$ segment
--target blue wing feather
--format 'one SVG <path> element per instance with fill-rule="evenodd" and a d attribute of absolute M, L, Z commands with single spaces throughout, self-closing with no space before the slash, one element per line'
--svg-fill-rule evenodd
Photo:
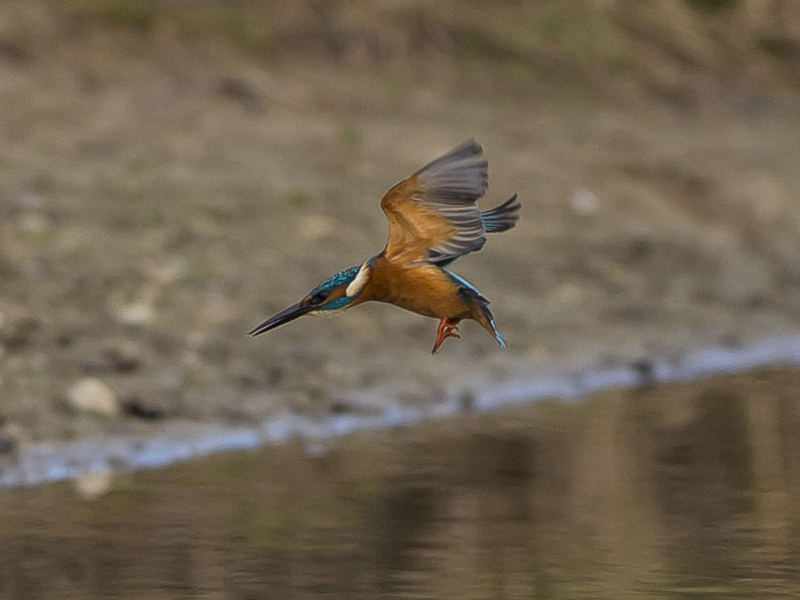
<path fill-rule="evenodd" d="M 452 272 L 446 269 L 442 269 L 459 287 L 459 293 L 463 294 L 469 300 L 475 302 L 491 328 L 492 333 L 496 340 L 503 349 L 507 349 L 505 340 L 501 333 L 497 330 L 494 320 L 493 314 L 489 308 L 490 301 L 483 296 L 474 286 L 464 279 Z"/>

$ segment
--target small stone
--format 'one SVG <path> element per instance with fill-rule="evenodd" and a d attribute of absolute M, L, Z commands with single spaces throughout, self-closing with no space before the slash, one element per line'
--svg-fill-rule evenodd
<path fill-rule="evenodd" d="M 599 210 L 599 201 L 596 194 L 588 190 L 583 189 L 574 191 L 570 198 L 570 205 L 574 212 L 581 216 L 594 216 Z"/>
<path fill-rule="evenodd" d="M 72 385 L 67 392 L 67 399 L 71 407 L 80 412 L 89 412 L 109 417 L 118 416 L 120 409 L 115 393 L 107 384 L 96 378 L 85 378 Z"/>
<path fill-rule="evenodd" d="M 127 374 L 135 373 L 141 369 L 142 362 L 138 354 L 138 350 L 132 346 L 127 345 L 107 348 L 98 356 L 87 359 L 81 361 L 81 367 L 86 374 L 112 373 Z"/>
<path fill-rule="evenodd" d="M 636 360 L 631 364 L 631 368 L 636 375 L 637 376 L 639 385 L 644 387 L 648 387 L 652 385 L 656 382 L 655 377 L 655 366 L 653 362 L 646 358 L 641 358 Z"/>
<path fill-rule="evenodd" d="M 145 325 L 150 323 L 154 320 L 156 315 L 154 306 L 161 290 L 161 284 L 157 282 L 150 282 L 141 288 L 136 298 L 130 302 L 121 304 L 116 307 L 116 313 L 118 320 L 124 323 L 134 325 Z"/>
<path fill-rule="evenodd" d="M 125 414 L 145 420 L 156 420 L 164 417 L 164 412 L 161 407 L 148 403 L 137 397 L 123 398 L 120 403 Z"/>
<path fill-rule="evenodd" d="M 160 264 L 153 268 L 153 275 L 155 280 L 163 284 L 171 283 L 183 277 L 189 270 L 189 261 L 183 258 L 179 258 Z"/>
<path fill-rule="evenodd" d="M 240 78 L 228 77 L 221 79 L 217 87 L 219 94 L 224 97 L 235 100 L 249 100 L 257 95 L 248 82 Z"/>
<path fill-rule="evenodd" d="M 84 500 L 94 500 L 99 498 L 106 494 L 111 488 L 113 480 L 112 472 L 108 471 L 101 471 L 99 472 L 91 473 L 79 478 L 74 481 L 74 488 Z"/>
<path fill-rule="evenodd" d="M 18 444 L 17 440 L 12 437 L 8 436 L 0 435 L 0 455 L 11 454 L 17 450 Z"/>
<path fill-rule="evenodd" d="M 26 317 L 5 324 L 0 331 L 0 342 L 9 352 L 13 353 L 21 351 L 30 343 L 41 328 L 40 322 L 32 317 Z"/>
<path fill-rule="evenodd" d="M 352 407 L 344 401 L 333 401 L 329 408 L 330 413 L 336 415 L 346 414 L 350 412 Z"/>
<path fill-rule="evenodd" d="M 0 437 L 12 440 L 17 446 L 23 443 L 28 443 L 32 441 L 31 437 L 28 431 L 20 425 L 14 422 L 5 422 L 4 420 L 2 428 L 0 428 Z"/>
<path fill-rule="evenodd" d="M 155 312 L 152 306 L 145 302 L 137 302 L 127 305 L 118 307 L 116 312 L 119 320 L 124 323 L 135 325 L 143 325 L 151 323 L 155 317 Z"/>

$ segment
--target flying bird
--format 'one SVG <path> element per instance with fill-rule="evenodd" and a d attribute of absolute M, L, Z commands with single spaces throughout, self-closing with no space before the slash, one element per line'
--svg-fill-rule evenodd
<path fill-rule="evenodd" d="M 381 207 L 389 222 L 389 239 L 383 250 L 363 263 L 335 274 L 312 289 L 303 299 L 255 327 L 248 335 L 256 336 L 285 324 L 303 315 L 323 314 L 350 308 L 371 301 L 388 303 L 422 315 L 440 320 L 433 350 L 435 354 L 447 337 L 460 338 L 457 325 L 464 319 L 476 320 L 505 349 L 507 344 L 497 328 L 487 300 L 473 285 L 446 268 L 460 256 L 480 250 L 486 242 L 486 234 L 504 232 L 515 226 L 519 218 L 520 204 L 516 194 L 495 208 L 481 213 L 476 201 L 484 195 L 488 185 L 488 165 L 480 145 L 472 139 L 431 162 L 387 191 L 381 199 Z"/>

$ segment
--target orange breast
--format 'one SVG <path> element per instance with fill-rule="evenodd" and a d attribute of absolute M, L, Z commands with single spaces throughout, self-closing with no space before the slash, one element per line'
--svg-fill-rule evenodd
<path fill-rule="evenodd" d="M 400 264 L 390 261 L 383 257 L 378 257 L 372 269 L 369 282 L 361 296 L 358 303 L 369 301 L 387 302 L 419 314 L 436 318 L 463 319 L 472 317 L 472 307 L 459 293 L 459 286 L 438 267 L 428 264 Z"/>

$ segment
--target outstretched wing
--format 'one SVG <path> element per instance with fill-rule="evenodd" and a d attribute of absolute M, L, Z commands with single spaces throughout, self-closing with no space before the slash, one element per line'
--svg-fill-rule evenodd
<path fill-rule="evenodd" d="M 386 192 L 381 201 L 381 206 L 389 221 L 390 231 L 385 253 L 387 259 L 405 262 L 424 261 L 437 264 L 450 262 L 459 256 L 480 249 L 485 242 L 486 228 L 476 202 L 484 194 L 488 184 L 488 164 L 482 155 L 482 148 L 476 141 L 470 140 L 430 163 Z"/>

